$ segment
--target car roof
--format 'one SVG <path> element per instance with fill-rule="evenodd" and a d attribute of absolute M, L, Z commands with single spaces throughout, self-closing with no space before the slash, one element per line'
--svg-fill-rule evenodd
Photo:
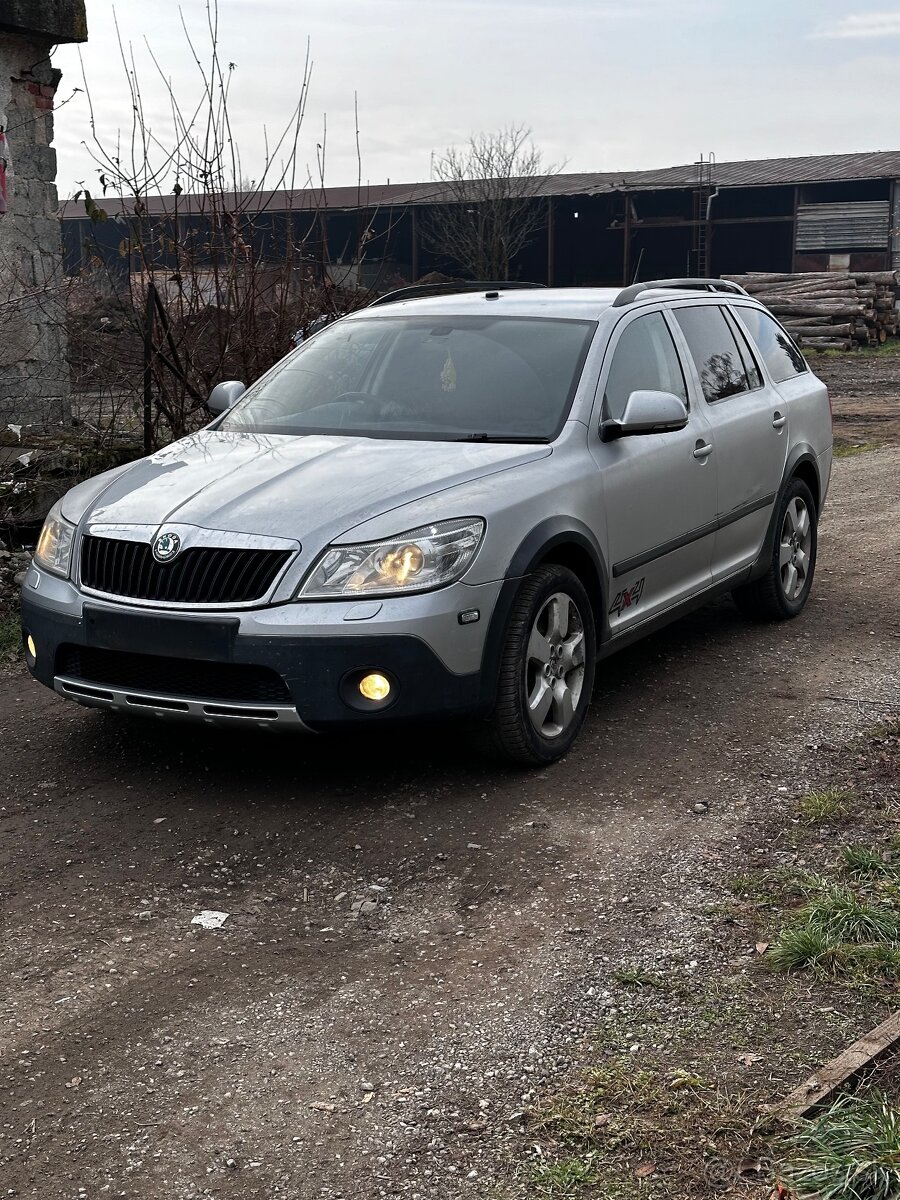
<path fill-rule="evenodd" d="M 452 293 L 425 298 L 401 299 L 380 305 L 373 310 L 361 309 L 350 315 L 354 317 L 371 316 L 448 314 L 461 315 L 472 315 L 489 311 L 508 316 L 559 317 L 595 320 L 600 313 L 611 307 L 621 288 L 535 288 Z"/>
<path fill-rule="evenodd" d="M 474 315 L 489 312 L 509 316 L 594 320 L 614 306 L 623 289 L 619 287 L 605 288 L 571 287 L 473 291 L 397 300 L 382 304 L 373 309 L 360 309 L 350 315 L 349 319 L 378 318 L 400 315 Z M 689 299 L 694 301 L 723 300 L 730 302 L 737 300 L 754 303 L 748 295 L 717 292 L 704 292 L 689 288 L 649 287 L 620 309 L 622 314 L 652 302 Z"/>

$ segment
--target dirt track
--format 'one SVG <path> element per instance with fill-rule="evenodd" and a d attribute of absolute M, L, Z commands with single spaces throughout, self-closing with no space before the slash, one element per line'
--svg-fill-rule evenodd
<path fill-rule="evenodd" d="M 765 809 L 768 820 L 816 774 L 821 743 L 837 744 L 879 711 L 825 698 L 835 694 L 891 704 L 899 695 L 900 448 L 887 448 L 839 461 L 823 526 L 815 597 L 801 620 L 779 627 L 745 626 L 728 601 L 708 608 L 603 665 L 586 731 L 567 761 L 531 776 L 485 767 L 454 734 L 321 742 L 240 737 L 109 719 L 62 702 L 17 671 L 0 678 L 0 972 L 0 1182 L 2 1194 L 51 1200 L 81 1197 L 265 1197 L 488 1196 L 520 1150 L 519 1115 L 576 1059 L 578 1038 L 601 1020 L 617 968 L 641 955 L 689 978 L 715 978 L 730 951 L 698 913 L 748 852 L 739 848 Z M 871 1009 L 851 1007 L 810 1018 L 799 1048 L 768 1068 L 775 1093 L 874 1020 Z M 217 932 L 190 925 L 203 908 L 231 914 Z"/>
<path fill-rule="evenodd" d="M 891 352 L 812 355 L 810 361 L 812 368 L 828 385 L 833 407 L 835 445 L 842 446 L 857 444 L 879 444 L 900 442 L 900 356 L 891 346 Z"/>

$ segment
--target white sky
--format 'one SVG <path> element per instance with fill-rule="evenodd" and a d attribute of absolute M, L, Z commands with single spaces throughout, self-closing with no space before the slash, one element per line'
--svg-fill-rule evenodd
<path fill-rule="evenodd" d="M 687 163 L 712 150 L 719 160 L 899 148 L 900 144 L 900 5 L 870 4 L 850 10 L 845 0 L 481 0 L 220 0 L 220 47 L 224 62 L 235 62 L 231 109 L 246 176 L 256 178 L 261 168 L 264 130 L 281 131 L 296 100 L 308 38 L 314 66 L 300 156 L 314 170 L 324 113 L 328 124 L 326 183 L 355 184 L 354 90 L 359 98 L 363 179 L 373 183 L 428 180 L 431 152 L 509 123 L 525 123 L 548 161 L 575 171 L 631 169 Z M 164 90 L 147 53 L 146 39 L 186 109 L 197 101 L 200 83 L 180 24 L 179 9 L 199 48 L 207 46 L 205 0 L 87 0 L 90 41 L 83 47 L 60 47 L 53 61 L 64 71 L 57 104 L 82 85 L 80 52 L 100 132 L 111 143 L 118 129 L 130 130 L 130 103 L 116 39 L 114 9 L 125 44 L 132 45 L 154 133 L 165 142 L 167 122 Z M 61 197 L 85 183 L 96 188 L 96 173 L 83 144 L 90 136 L 86 97 L 80 92 L 58 109 L 56 131 Z"/>

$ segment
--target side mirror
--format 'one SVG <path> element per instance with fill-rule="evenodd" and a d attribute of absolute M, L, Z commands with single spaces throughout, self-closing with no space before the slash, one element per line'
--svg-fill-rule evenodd
<path fill-rule="evenodd" d="M 684 428 L 688 421 L 688 411 L 683 401 L 673 393 L 651 390 L 636 390 L 629 395 L 622 418 L 617 420 L 607 418 L 601 420 L 600 431 L 601 440 L 607 442 L 621 437 L 677 431 Z"/>
<path fill-rule="evenodd" d="M 246 385 L 240 381 L 225 381 L 218 384 L 214 387 L 207 402 L 207 406 L 213 415 L 219 415 L 231 407 L 239 400 L 246 390 Z"/>

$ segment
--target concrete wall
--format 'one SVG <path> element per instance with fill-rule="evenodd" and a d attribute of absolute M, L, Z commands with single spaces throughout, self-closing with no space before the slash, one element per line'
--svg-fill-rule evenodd
<path fill-rule="evenodd" d="M 46 426 L 67 420 L 70 413 L 61 259 L 61 237 L 56 186 L 56 155 L 51 146 L 53 131 L 53 99 L 59 77 L 48 58 L 53 42 L 84 37 L 84 6 L 80 3 L 15 0 L 10 8 L 4 0 L 0 4 L 0 129 L 4 129 L 13 172 L 8 177 L 9 211 L 0 216 L 0 431 L 9 423 Z M 56 37 L 47 13 L 55 13 L 63 22 Z"/>

